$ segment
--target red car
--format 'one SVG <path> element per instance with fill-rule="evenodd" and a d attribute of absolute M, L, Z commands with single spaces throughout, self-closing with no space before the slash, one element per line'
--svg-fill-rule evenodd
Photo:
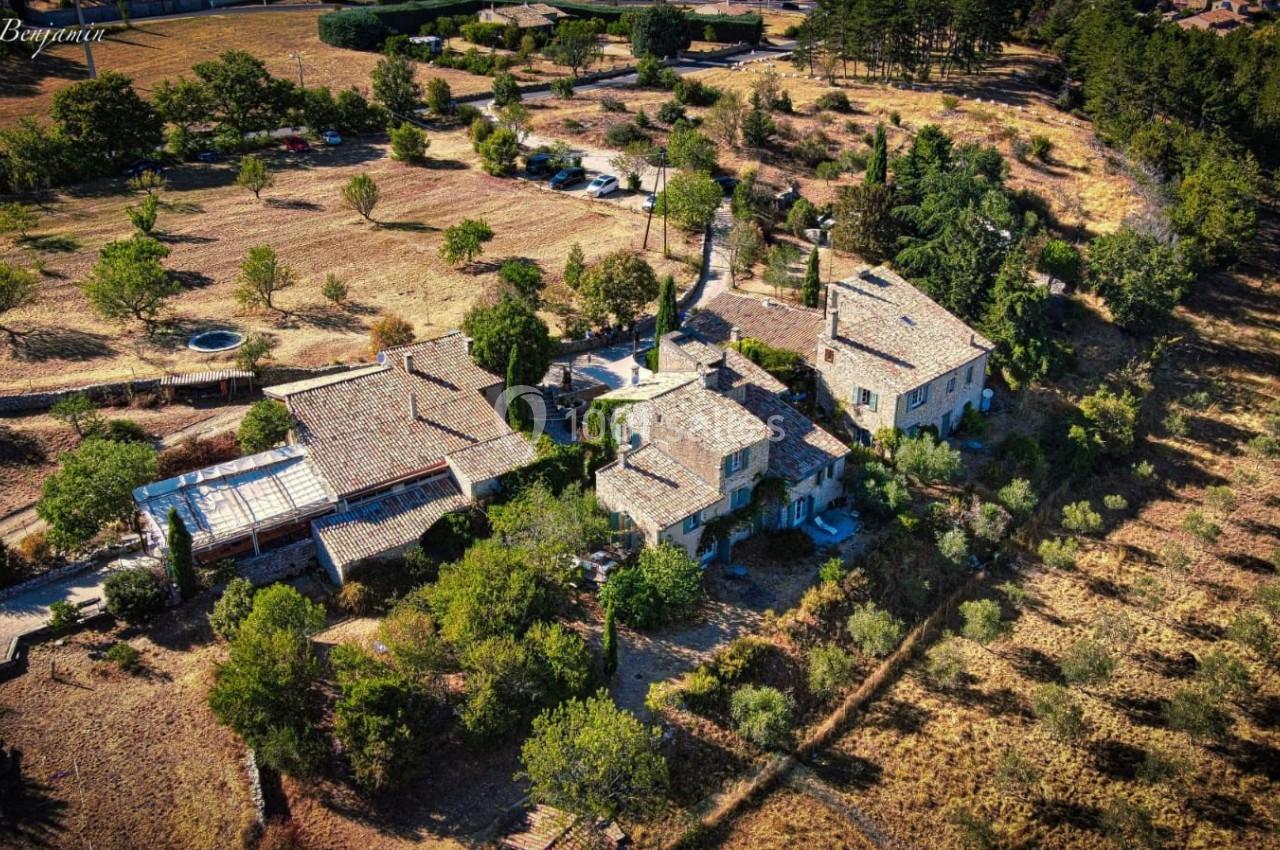
<path fill-rule="evenodd" d="M 311 150 L 308 142 L 302 138 L 297 136 L 290 136 L 283 139 L 283 146 L 290 152 L 305 152 Z"/>

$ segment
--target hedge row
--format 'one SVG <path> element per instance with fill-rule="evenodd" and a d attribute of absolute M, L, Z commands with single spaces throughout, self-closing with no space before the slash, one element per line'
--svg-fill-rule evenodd
<path fill-rule="evenodd" d="M 387 37 L 394 34 L 416 34 L 422 25 L 444 16 L 477 14 L 484 6 L 484 0 L 412 0 L 400 4 L 343 10 L 322 15 L 318 20 L 318 34 L 322 41 L 336 47 L 361 50 L 378 50 Z M 714 35 L 713 41 L 724 43 L 746 42 L 757 45 L 763 36 L 763 23 L 759 15 L 715 16 L 688 14 L 687 19 L 688 34 L 692 40 L 703 40 L 705 30 L 710 26 Z M 629 9 L 572 2 L 572 0 L 553 0 L 549 4 L 576 18 L 599 18 L 609 23 L 620 19 Z M 523 0 L 495 0 L 505 5 L 515 5 Z"/>

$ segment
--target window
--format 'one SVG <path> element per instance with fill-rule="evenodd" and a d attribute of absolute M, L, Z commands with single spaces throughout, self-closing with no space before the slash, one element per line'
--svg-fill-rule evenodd
<path fill-rule="evenodd" d="M 732 509 L 737 510 L 747 506 L 751 500 L 750 488 L 746 487 L 742 487 L 734 490 L 731 497 L 731 505 Z"/>
<path fill-rule="evenodd" d="M 824 350 L 824 361 L 827 363 L 833 363 L 835 358 L 834 357 L 834 350 L 829 348 Z"/>
<path fill-rule="evenodd" d="M 866 388 L 860 388 L 855 390 L 855 403 L 860 406 L 868 407 L 873 413 L 878 409 L 878 394 Z"/>
<path fill-rule="evenodd" d="M 973 378 L 973 365 L 968 365 L 966 372 L 965 385 L 971 385 Z"/>
<path fill-rule="evenodd" d="M 724 473 L 727 475 L 732 475 L 746 467 L 749 459 L 749 449 L 743 449 L 732 453 L 724 458 Z"/>
<path fill-rule="evenodd" d="M 827 476 L 828 480 L 835 479 L 837 472 L 837 462 L 834 462 L 827 467 Z"/>
<path fill-rule="evenodd" d="M 688 517 L 683 522 L 683 532 L 687 534 L 698 528 L 701 524 L 701 510 Z"/>
<path fill-rule="evenodd" d="M 912 390 L 908 394 L 908 407 L 911 409 L 917 408 L 926 403 L 928 399 L 928 385 Z"/>
<path fill-rule="evenodd" d="M 946 387 L 946 391 L 949 395 L 954 392 L 956 384 L 956 380 L 955 376 L 951 376 L 948 380 Z"/>

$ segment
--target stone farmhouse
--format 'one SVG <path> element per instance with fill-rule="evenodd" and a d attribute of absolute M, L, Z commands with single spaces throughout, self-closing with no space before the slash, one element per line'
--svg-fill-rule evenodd
<path fill-rule="evenodd" d="M 523 30 L 532 30 L 551 35 L 560 19 L 568 17 L 566 13 L 545 3 L 525 3 L 520 5 L 500 6 L 492 5 L 487 9 L 482 9 L 478 14 L 478 22 L 509 26 L 513 25 Z"/>
<path fill-rule="evenodd" d="M 711 342 L 725 344 L 735 335 L 757 339 L 771 346 L 797 352 L 815 372 L 818 406 L 830 415 L 843 416 L 847 426 L 865 445 L 877 429 L 894 426 L 910 434 L 930 425 L 945 437 L 956 427 L 966 407 L 979 408 L 985 383 L 985 370 L 993 344 L 892 271 L 883 267 L 864 267 L 851 278 L 828 285 L 825 310 L 811 309 L 735 293 L 720 294 L 688 319 L 685 326 Z"/>
<path fill-rule="evenodd" d="M 798 527 L 843 495 L 842 477 L 849 448 L 780 398 L 786 387 L 735 350 L 718 349 L 693 331 L 674 331 L 659 340 L 660 371 L 650 379 L 605 394 L 600 399 L 623 406 L 614 423 L 620 446 L 617 460 L 596 472 L 597 495 L 628 548 L 670 542 L 705 560 L 727 555 L 727 546 L 759 530 Z M 781 483 L 786 497 L 751 511 L 757 486 L 768 479 Z M 742 521 L 729 523 L 731 532 L 712 541 L 702 539 L 708 523 L 736 515 Z"/>
<path fill-rule="evenodd" d="M 536 459 L 532 446 L 505 423 L 494 407 L 503 381 L 473 364 L 465 336 L 456 331 L 442 337 L 380 352 L 377 365 L 267 388 L 265 394 L 286 404 L 294 421 L 289 445 L 139 488 L 133 494 L 142 516 L 148 550 L 163 551 L 169 509 L 175 507 L 192 535 L 199 561 L 259 553 L 270 547 L 311 539 L 318 562 L 338 585 L 354 565 L 400 553 L 441 517 L 498 492 L 500 477 Z"/>

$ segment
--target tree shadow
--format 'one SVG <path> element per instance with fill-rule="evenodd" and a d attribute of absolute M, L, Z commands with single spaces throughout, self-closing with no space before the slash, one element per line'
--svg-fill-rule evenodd
<path fill-rule="evenodd" d="M 390 221 L 386 222 L 377 222 L 376 226 L 381 229 L 406 232 L 421 233 L 438 232 L 439 228 L 421 222 L 405 221 Z"/>
<path fill-rule="evenodd" d="M 1123 712 L 1134 723 L 1154 728 L 1163 728 L 1167 725 L 1164 716 L 1165 701 L 1157 698 L 1142 696 L 1104 696 L 1103 699 L 1109 702 L 1118 710 Z"/>
<path fill-rule="evenodd" d="M 316 306 L 292 310 L 289 317 L 301 322 L 319 328 L 332 331 L 360 332 L 364 330 L 364 323 L 354 312 L 340 311 L 324 306 Z"/>
<path fill-rule="evenodd" d="M 1188 800 L 1187 807 L 1200 818 L 1237 834 L 1244 830 L 1260 826 L 1252 806 L 1248 801 L 1219 792 L 1211 792 L 1201 796 L 1197 795 Z"/>
<path fill-rule="evenodd" d="M 846 792 L 864 790 L 882 782 L 883 770 L 878 764 L 862 757 L 833 750 L 827 750 L 814 754 L 805 765 L 824 782 L 840 791 Z"/>
<path fill-rule="evenodd" d="M 1273 782 L 1280 781 L 1280 749 L 1264 742 L 1238 738 L 1233 738 L 1214 745 L 1209 749 L 1231 762 L 1241 772 L 1264 777 Z"/>
<path fill-rule="evenodd" d="M 469 168 L 468 164 L 462 161 L 453 159 L 441 159 L 429 157 L 423 164 L 422 167 L 430 170 L 465 170 Z"/>
<path fill-rule="evenodd" d="M 40 251 L 54 253 L 71 253 L 81 249 L 81 244 L 75 237 L 63 234 L 52 234 L 48 235 L 36 235 L 24 237 L 18 240 L 18 244 Z"/>
<path fill-rule="evenodd" d="M 31 361 L 52 360 L 85 361 L 110 356 L 115 350 L 108 344 L 109 336 L 66 328 L 45 327 L 28 331 L 21 336 L 13 349 L 15 359 Z"/>
<path fill-rule="evenodd" d="M 1018 646 L 1002 654 L 1019 675 L 1043 684 L 1063 684 L 1063 679 L 1057 661 L 1040 650 L 1025 646 Z"/>
<path fill-rule="evenodd" d="M 264 204 L 270 208 L 277 209 L 304 211 L 321 211 L 325 208 L 317 203 L 305 200 L 289 199 L 267 198 Z"/>
<path fill-rule="evenodd" d="M 1245 707 L 1245 712 L 1259 728 L 1267 730 L 1280 730 L 1280 696 L 1272 695 L 1256 695 Z"/>
<path fill-rule="evenodd" d="M 39 442 L 29 435 L 5 425 L 0 424 L 0 457 L 6 464 L 27 465 L 34 465 L 42 463 L 48 459 L 47 454 Z"/>
<path fill-rule="evenodd" d="M 172 277 L 176 280 L 187 290 L 199 289 L 210 285 L 214 282 L 213 278 L 202 272 L 191 270 L 180 270 L 171 272 Z"/>
<path fill-rule="evenodd" d="M 1036 817 L 1044 822 L 1047 826 L 1070 825 L 1084 831 L 1095 831 L 1099 825 L 1101 812 L 1097 807 L 1069 800 L 1042 800 L 1034 805 Z"/>
<path fill-rule="evenodd" d="M 1104 740 L 1091 747 L 1095 766 L 1102 773 L 1114 779 L 1128 781 L 1136 778 L 1138 769 L 1145 759 L 1146 753 L 1140 748 L 1120 740 Z"/>
<path fill-rule="evenodd" d="M 161 208 L 175 214 L 196 214 L 204 212 L 204 206 L 198 203 L 183 201 L 162 201 L 159 204 Z"/>
<path fill-rule="evenodd" d="M 0 837 L 25 842 L 38 847 L 55 846 L 54 838 L 64 831 L 63 820 L 67 803 L 54 797 L 52 787 L 23 775 L 23 752 L 16 747 L 5 748 L 0 740 Z"/>
<path fill-rule="evenodd" d="M 888 699 L 883 704 L 869 724 L 878 728 L 894 730 L 906 734 L 916 734 L 921 732 L 932 718 L 933 713 L 917 705 L 896 699 Z"/>
<path fill-rule="evenodd" d="M 1142 655 L 1140 659 L 1143 665 L 1154 672 L 1162 676 L 1173 679 L 1184 679 L 1194 675 L 1198 666 L 1195 656 L 1191 653 L 1185 650 L 1173 653 L 1165 653 L 1155 650 L 1151 650 Z"/>
<path fill-rule="evenodd" d="M 156 234 L 157 240 L 163 243 L 172 244 L 208 244 L 218 241 L 217 238 L 192 234 L 164 233 Z"/>

